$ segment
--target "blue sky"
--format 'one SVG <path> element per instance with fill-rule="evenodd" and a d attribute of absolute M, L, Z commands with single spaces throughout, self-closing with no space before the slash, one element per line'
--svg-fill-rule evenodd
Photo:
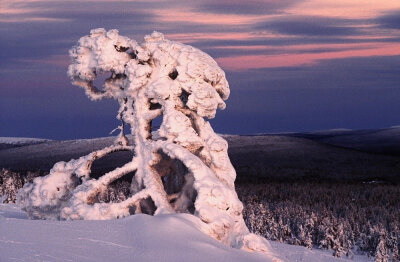
<path fill-rule="evenodd" d="M 386 127 L 400 124 L 400 1 L 360 0 L 304 0 L 195 1 L 17 1 L 0 1 L 0 93 L 0 136 L 17 136 L 67 139 L 106 136 L 118 123 L 115 118 L 118 103 L 111 101 L 91 102 L 80 88 L 72 85 L 66 74 L 69 62 L 68 51 L 80 37 L 86 35 L 93 28 L 119 29 L 120 33 L 135 39 L 140 42 L 144 35 L 156 30 L 164 33 L 166 38 L 186 43 L 199 48 L 213 56 L 226 73 L 231 87 L 231 96 L 224 111 L 219 111 L 211 123 L 218 132 L 246 134 L 271 132 L 304 131 L 337 128 L 361 129 Z"/>

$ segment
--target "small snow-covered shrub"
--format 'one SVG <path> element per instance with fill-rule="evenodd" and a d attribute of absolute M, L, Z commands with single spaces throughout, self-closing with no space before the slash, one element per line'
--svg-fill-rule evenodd
<path fill-rule="evenodd" d="M 82 37 L 70 51 L 72 63 L 69 67 L 68 73 L 74 84 L 83 88 L 91 99 L 113 98 L 119 102 L 120 108 L 116 117 L 121 121 L 119 136 L 113 145 L 68 162 L 56 163 L 48 176 L 35 179 L 32 184 L 26 185 L 19 195 L 19 202 L 31 218 L 52 219 L 108 219 L 119 218 L 138 213 L 156 214 L 179 212 L 191 213 L 200 219 L 201 228 L 205 233 L 230 246 L 248 250 L 270 252 L 267 241 L 249 232 L 242 217 L 243 206 L 236 194 L 234 184 L 236 173 L 227 154 L 228 143 L 214 132 L 207 119 L 214 118 L 217 109 L 225 109 L 225 100 L 229 97 L 230 91 L 224 72 L 210 56 L 193 47 L 165 39 L 162 33 L 155 32 L 146 36 L 141 44 L 125 36 L 120 36 L 117 30 L 107 31 L 101 28 L 92 30 L 88 36 Z M 135 152 L 132 161 L 103 175 L 98 179 L 91 178 L 90 174 L 93 161 L 114 152 L 123 150 Z M 130 192 L 126 199 L 113 196 L 107 191 L 111 183 L 133 172 L 135 173 L 130 184 Z M 109 75 L 102 88 L 96 87 L 93 81 L 100 75 Z M 133 145 L 129 144 L 124 132 L 128 126 L 134 139 Z M 157 117 L 162 118 L 161 126 L 157 127 L 152 124 Z M 112 202 L 101 202 L 102 198 L 107 198 Z"/>

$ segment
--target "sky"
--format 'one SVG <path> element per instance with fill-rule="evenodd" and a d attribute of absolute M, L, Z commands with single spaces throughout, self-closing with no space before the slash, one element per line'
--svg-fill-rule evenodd
<path fill-rule="evenodd" d="M 14 136 L 62 139 L 89 138 L 106 136 L 119 124 L 115 117 L 118 109 L 117 101 L 107 100 L 93 102 L 88 99 L 81 88 L 72 85 L 66 73 L 69 62 L 68 51 L 78 40 L 94 28 L 118 29 L 120 33 L 141 42 L 144 36 L 155 30 L 164 33 L 165 38 L 194 46 L 211 55 L 226 73 L 232 91 L 225 110 L 217 112 L 215 119 L 210 120 L 215 130 L 220 133 L 245 134 L 288 132 L 302 132 L 337 128 L 360 129 L 372 129 L 400 125 L 400 1 L 396 0 L 222 0 L 188 0 L 168 1 L 160 0 L 138 1 L 72 1 L 0 0 L 0 136 Z"/>

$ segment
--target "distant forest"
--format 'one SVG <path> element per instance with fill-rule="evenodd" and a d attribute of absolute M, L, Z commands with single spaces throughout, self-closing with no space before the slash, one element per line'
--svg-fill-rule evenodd
<path fill-rule="evenodd" d="M 351 257 L 355 254 L 363 253 L 375 257 L 375 261 L 399 261 L 400 213 L 400 187 L 397 185 L 381 183 L 357 183 L 353 184 L 337 183 L 327 183 L 299 182 L 295 183 L 269 182 L 271 183 L 245 184 L 236 185 L 237 192 L 245 207 L 243 214 L 248 227 L 252 232 L 262 235 L 268 239 L 294 245 L 300 245 L 312 248 L 330 249 L 334 255 L 339 257 L 344 256 Z"/>

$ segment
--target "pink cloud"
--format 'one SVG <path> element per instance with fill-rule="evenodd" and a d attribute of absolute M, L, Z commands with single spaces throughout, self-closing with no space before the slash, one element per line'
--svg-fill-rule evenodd
<path fill-rule="evenodd" d="M 228 14 L 218 14 L 202 12 L 197 12 L 190 8 L 172 8 L 168 9 L 155 9 L 151 11 L 156 17 L 157 22 L 168 22 L 189 23 L 206 24 L 225 25 L 229 25 L 233 26 L 238 25 L 245 25 L 252 24 L 258 21 L 261 21 L 269 16 L 264 15 L 250 15 Z"/>
<path fill-rule="evenodd" d="M 342 17 L 359 19 L 362 18 L 372 18 L 380 15 L 388 11 L 391 11 L 399 8 L 399 2 L 394 0 L 383 1 L 381 0 L 354 0 L 350 1 L 348 0 L 310 0 L 308 1 L 301 1 L 296 5 L 286 10 L 286 13 L 300 15 L 307 15 L 316 16 L 314 15 L 329 17 Z"/>
<path fill-rule="evenodd" d="M 334 44 L 336 43 L 330 44 L 301 44 L 281 46 L 275 45 L 242 45 L 222 46 L 218 46 L 212 47 L 215 49 L 220 49 L 243 50 L 251 50 L 286 51 L 291 51 L 318 50 L 341 49 L 345 50 L 348 49 L 361 48 L 365 49 L 369 48 L 373 48 L 381 44 L 381 42 L 371 42 L 367 43 L 349 43 L 341 44 L 343 43 Z"/>
<path fill-rule="evenodd" d="M 314 53 L 309 53 L 287 54 L 288 53 L 269 55 L 252 55 L 223 57 L 215 59 L 223 69 L 235 71 L 242 71 L 250 69 L 265 68 L 290 67 L 315 64 L 322 60 L 336 59 L 358 57 L 388 56 L 400 55 L 400 44 L 396 43 L 379 43 L 373 47 L 364 47 L 363 49 L 326 52 Z"/>
<path fill-rule="evenodd" d="M 56 66 L 61 67 L 67 67 L 70 63 L 70 59 L 68 55 L 67 54 L 65 55 L 53 55 L 46 58 L 40 59 L 26 59 L 22 60 L 22 62 L 35 63 L 42 63 Z"/>
<path fill-rule="evenodd" d="M 166 34 L 166 38 L 184 43 L 190 43 L 198 41 L 207 40 L 248 40 L 263 39 L 267 37 L 270 38 L 279 36 L 277 34 L 267 33 L 258 34 L 249 32 L 226 32 L 228 33 L 221 32 L 216 33 L 186 33 L 170 34 Z"/>

